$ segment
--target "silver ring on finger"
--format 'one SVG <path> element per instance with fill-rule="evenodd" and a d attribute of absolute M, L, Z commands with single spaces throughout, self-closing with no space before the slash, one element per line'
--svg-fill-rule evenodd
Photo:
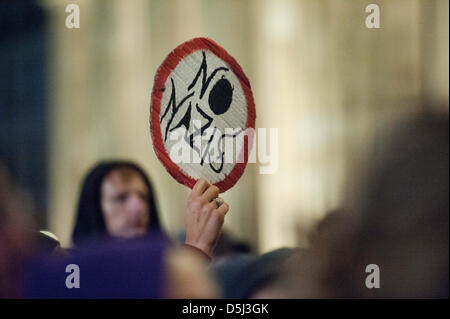
<path fill-rule="evenodd" d="M 214 199 L 214 200 L 216 204 L 218 209 L 222 204 L 222 200 L 221 199 L 217 197 L 217 198 Z"/>

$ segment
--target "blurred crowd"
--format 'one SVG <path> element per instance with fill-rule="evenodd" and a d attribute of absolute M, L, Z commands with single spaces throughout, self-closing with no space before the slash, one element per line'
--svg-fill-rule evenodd
<path fill-rule="evenodd" d="M 142 169 L 131 162 L 101 162 L 88 172 L 80 189 L 78 205 L 76 209 L 76 221 L 72 237 L 73 247 L 64 247 L 50 234 L 38 230 L 23 195 L 5 166 L 0 164 L 0 298 L 448 298 L 449 210 L 448 173 L 449 128 L 448 117 L 423 114 L 399 124 L 392 136 L 388 136 L 377 150 L 380 154 L 367 164 L 368 170 L 358 174 L 357 187 L 349 188 L 354 200 L 327 214 L 309 234 L 309 247 L 284 247 L 258 255 L 247 244 L 236 239 L 222 228 L 229 206 L 219 195 L 217 187 L 200 178 L 186 201 L 185 232 L 178 238 L 170 238 L 160 224 L 157 202 L 150 179 Z M 367 265 L 377 265 L 379 287 L 367 287 Z"/>

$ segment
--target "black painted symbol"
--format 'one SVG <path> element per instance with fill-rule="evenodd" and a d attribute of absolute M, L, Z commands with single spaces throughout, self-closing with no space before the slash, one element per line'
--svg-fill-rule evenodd
<path fill-rule="evenodd" d="M 208 77 L 207 66 L 208 68 L 205 52 L 202 50 L 202 61 L 198 70 L 194 78 L 187 88 L 187 94 L 177 104 L 176 93 L 176 87 L 172 77 L 170 78 L 171 84 L 171 93 L 170 98 L 165 110 L 162 115 L 160 122 L 161 124 L 171 109 L 171 115 L 165 128 L 164 141 L 167 141 L 168 133 L 182 126 L 186 128 L 186 133 L 184 139 L 190 146 L 201 158 L 200 165 L 203 165 L 206 157 L 208 157 L 210 167 L 214 172 L 219 173 L 222 171 L 224 162 L 224 153 L 221 149 L 222 140 L 226 137 L 230 137 L 234 138 L 242 132 L 242 130 L 234 134 L 223 134 L 219 137 L 217 148 L 219 151 L 218 159 L 222 159 L 218 168 L 214 167 L 211 160 L 210 147 L 217 129 L 215 126 L 214 130 L 207 143 L 206 149 L 201 155 L 201 150 L 194 145 L 194 138 L 198 136 L 202 137 L 204 133 L 213 123 L 214 118 L 207 113 L 203 107 L 202 99 L 207 89 L 212 82 L 215 76 L 220 72 L 227 72 L 230 70 L 226 67 L 216 67 Z M 216 115 L 222 115 L 228 111 L 231 105 L 233 98 L 233 92 L 234 88 L 226 77 L 223 75 L 213 86 L 209 94 L 208 103 L 210 110 Z M 190 135 L 187 134 L 191 126 L 192 112 L 196 112 L 206 119 L 207 123 L 199 128 L 194 126 Z M 195 85 L 200 78 L 201 86 L 199 94 L 200 103 L 195 103 L 194 109 L 192 103 L 192 98 L 196 92 L 194 89 Z M 174 125 L 173 121 L 177 113 L 184 110 L 184 114 L 179 122 Z"/>
<path fill-rule="evenodd" d="M 230 83 L 226 78 L 222 77 L 213 87 L 210 92 L 208 101 L 210 107 L 214 114 L 219 115 L 225 113 L 229 108 L 231 104 L 232 100 L 233 88 Z"/>

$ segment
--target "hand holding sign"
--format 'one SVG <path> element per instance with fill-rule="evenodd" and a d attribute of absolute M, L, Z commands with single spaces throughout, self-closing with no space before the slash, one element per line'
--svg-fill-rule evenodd
<path fill-rule="evenodd" d="M 255 124 L 255 107 L 249 81 L 236 61 L 222 48 L 210 39 L 204 38 L 196 38 L 182 44 L 169 54 L 160 67 L 157 72 L 152 93 L 150 123 L 152 140 L 156 155 L 171 175 L 179 182 L 193 189 L 189 196 L 185 215 L 186 237 L 186 244 L 200 249 L 210 256 L 219 237 L 229 206 L 218 195 L 233 186 L 243 174 L 253 142 L 253 132 Z"/>
<path fill-rule="evenodd" d="M 218 197 L 219 191 L 218 187 L 210 184 L 205 180 L 200 178 L 194 186 L 188 198 L 187 208 L 185 216 L 186 236 L 186 244 L 197 247 L 210 256 L 211 256 L 221 231 L 224 221 L 225 216 L 229 209 L 228 204 Z"/>

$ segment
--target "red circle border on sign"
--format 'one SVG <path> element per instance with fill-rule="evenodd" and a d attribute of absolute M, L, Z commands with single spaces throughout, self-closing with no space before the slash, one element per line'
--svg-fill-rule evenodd
<path fill-rule="evenodd" d="M 183 171 L 180 167 L 171 160 L 165 148 L 162 138 L 160 123 L 161 100 L 165 88 L 165 84 L 168 77 L 182 59 L 196 51 L 201 50 L 207 50 L 211 52 L 227 63 L 239 80 L 246 99 L 247 111 L 246 129 L 251 128 L 253 129 L 247 137 L 244 137 L 244 144 L 239 157 L 245 160 L 241 163 L 236 163 L 229 174 L 222 180 L 214 184 L 218 187 L 221 193 L 225 192 L 235 184 L 243 174 L 247 164 L 249 155 L 247 149 L 251 150 L 254 138 L 253 133 L 255 126 L 256 113 L 253 96 L 251 89 L 250 83 L 237 61 L 230 55 L 225 50 L 212 40 L 207 38 L 194 38 L 178 46 L 168 55 L 159 68 L 156 74 L 151 98 L 150 113 L 150 128 L 154 149 L 157 156 L 166 168 L 169 173 L 179 182 L 191 188 L 195 185 L 196 180 Z"/>

